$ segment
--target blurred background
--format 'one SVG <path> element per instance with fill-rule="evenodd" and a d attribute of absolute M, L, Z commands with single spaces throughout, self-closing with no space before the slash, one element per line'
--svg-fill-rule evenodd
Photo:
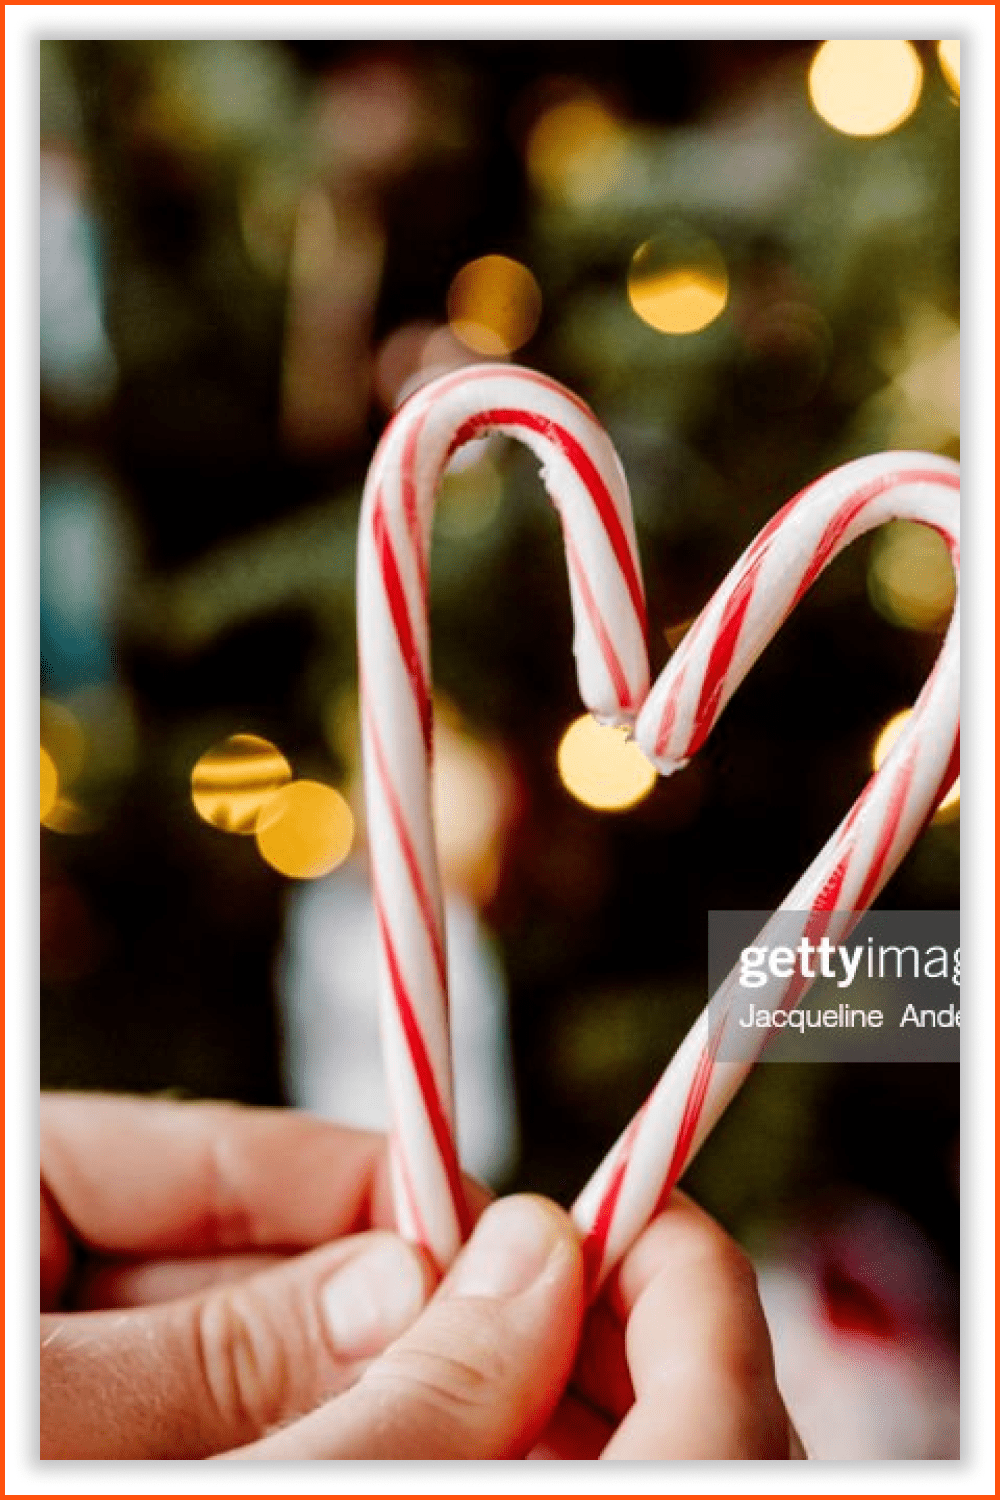
<path fill-rule="evenodd" d="M 483 357 L 529 364 L 571 385 L 605 423 L 628 472 L 649 599 L 654 674 L 754 532 L 799 487 L 843 460 L 894 446 L 959 455 L 959 44 L 955 42 L 282 42 L 42 41 L 40 127 L 41 1083 L 297 1104 L 369 1125 L 383 1118 L 358 759 L 353 566 L 359 498 L 374 444 L 393 409 L 422 379 Z M 928 672 L 950 614 L 954 585 L 944 545 L 923 528 L 900 522 L 855 546 L 824 575 L 766 654 L 691 767 L 661 782 L 617 735 L 580 723 L 559 530 L 526 450 L 492 438 L 456 459 L 441 488 L 432 561 L 439 843 L 447 883 L 462 1155 L 497 1188 L 528 1187 L 569 1201 L 648 1090 L 707 997 L 707 910 L 774 907 L 842 816 Z M 958 1077 L 954 1066 L 761 1066 L 689 1172 L 685 1185 L 756 1253 L 788 1395 L 811 1452 L 821 1457 L 949 1457 L 957 1451 Z M 959 905 L 958 796 L 942 808 L 879 902 L 905 910 Z"/>

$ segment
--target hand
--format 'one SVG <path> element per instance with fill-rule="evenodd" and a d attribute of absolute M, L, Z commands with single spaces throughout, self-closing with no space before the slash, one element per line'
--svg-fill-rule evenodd
<path fill-rule="evenodd" d="M 637 1244 L 584 1323 L 582 1266 L 575 1233 L 566 1215 L 544 1200 L 513 1197 L 491 1207 L 439 1289 L 422 1254 L 391 1233 L 384 1140 L 284 1111 L 53 1094 L 42 1110 L 42 1457 L 242 1458 L 788 1457 L 788 1424 L 774 1382 L 769 1343 L 750 1269 L 720 1229 L 679 1195 Z M 469 1184 L 472 1212 L 482 1212 L 486 1195 Z"/>

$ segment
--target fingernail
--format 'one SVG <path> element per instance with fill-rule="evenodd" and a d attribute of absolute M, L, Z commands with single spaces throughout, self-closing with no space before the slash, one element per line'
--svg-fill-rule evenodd
<path fill-rule="evenodd" d="M 337 1270 L 321 1289 L 320 1300 L 329 1333 L 337 1353 L 345 1358 L 360 1359 L 380 1353 L 413 1322 L 425 1303 L 425 1282 L 416 1253 L 401 1241 L 391 1237 L 379 1237 L 378 1241 L 365 1249 Z"/>
<path fill-rule="evenodd" d="M 445 1283 L 446 1292 L 457 1295 L 507 1298 L 521 1294 L 536 1282 L 549 1265 L 556 1251 L 565 1248 L 565 1234 L 554 1212 L 533 1197 L 504 1198 L 491 1206 L 479 1221 L 470 1240 L 461 1253 Z"/>

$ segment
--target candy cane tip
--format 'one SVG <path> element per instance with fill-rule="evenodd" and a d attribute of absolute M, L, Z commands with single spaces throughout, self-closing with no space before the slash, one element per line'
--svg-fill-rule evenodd
<path fill-rule="evenodd" d="M 690 757 L 674 758 L 654 754 L 643 747 L 643 752 L 662 777 L 668 777 L 684 769 L 690 762 Z"/>
<path fill-rule="evenodd" d="M 634 738 L 634 731 L 637 715 L 636 711 L 617 707 L 613 712 L 601 712 L 591 709 L 591 716 L 597 724 L 604 728 L 617 728 L 626 730 L 629 739 Z"/>

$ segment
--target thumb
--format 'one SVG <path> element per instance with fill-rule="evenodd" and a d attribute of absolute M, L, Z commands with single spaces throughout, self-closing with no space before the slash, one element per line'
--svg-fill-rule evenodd
<path fill-rule="evenodd" d="M 349 1237 L 311 1253 L 286 1259 L 266 1272 L 170 1302 L 126 1311 L 54 1314 L 41 1318 L 41 1456 L 45 1458 L 199 1458 L 245 1443 L 309 1410 L 355 1382 L 361 1370 L 418 1316 L 434 1281 L 421 1253 L 390 1233 L 374 1232 Z"/>
<path fill-rule="evenodd" d="M 512 1196 L 493 1204 L 479 1221 L 471 1239 L 420 1318 L 409 1331 L 368 1367 L 359 1382 L 341 1397 L 264 1440 L 225 1456 L 242 1459 L 497 1459 L 523 1457 L 561 1398 L 573 1365 L 584 1310 L 583 1269 L 577 1234 L 567 1215 L 544 1199 Z"/>

